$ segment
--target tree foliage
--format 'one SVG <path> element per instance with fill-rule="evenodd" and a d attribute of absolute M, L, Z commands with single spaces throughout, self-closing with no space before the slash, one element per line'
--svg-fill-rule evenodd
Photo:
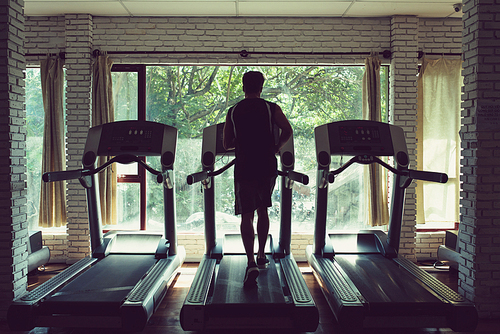
<path fill-rule="evenodd" d="M 244 94 L 241 88 L 242 75 L 249 70 L 258 70 L 264 73 L 266 80 L 262 95 L 264 99 L 280 104 L 291 123 L 294 129 L 295 136 L 311 136 L 315 126 L 336 120 L 359 118 L 361 114 L 361 80 L 364 71 L 362 67 L 320 67 L 316 66 L 278 67 L 259 67 L 233 66 L 229 67 L 205 66 L 154 66 L 148 67 L 147 80 L 147 111 L 148 119 L 172 125 L 179 129 L 179 133 L 182 138 L 197 138 L 201 136 L 203 128 L 223 121 L 228 108 L 244 98 Z"/>

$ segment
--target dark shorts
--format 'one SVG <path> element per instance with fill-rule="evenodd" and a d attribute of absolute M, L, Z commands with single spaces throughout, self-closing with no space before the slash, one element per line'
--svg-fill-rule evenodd
<path fill-rule="evenodd" d="M 272 196 L 277 176 L 273 176 L 271 177 L 257 180 L 245 181 L 235 181 L 235 214 L 238 215 L 244 213 L 254 212 L 257 208 L 264 207 L 272 207 Z"/>

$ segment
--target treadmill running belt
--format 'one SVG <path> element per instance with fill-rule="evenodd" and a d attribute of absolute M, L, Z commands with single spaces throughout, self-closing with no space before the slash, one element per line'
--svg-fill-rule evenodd
<path fill-rule="evenodd" d="M 274 261 L 269 255 L 268 257 L 270 263 L 266 269 L 260 269 L 257 286 L 247 289 L 243 289 L 243 283 L 247 261 L 246 255 L 225 255 L 221 261 L 216 281 L 212 304 L 285 304 L 285 300 L 283 296 L 283 292 Z"/>
<path fill-rule="evenodd" d="M 43 303 L 44 309 L 44 313 L 56 313 L 69 314 L 77 312 L 89 315 L 94 315 L 114 314 L 118 313 L 120 305 L 129 293 L 144 275 L 156 262 L 155 256 L 150 254 L 146 255 L 139 255 L 135 254 L 131 255 L 120 254 L 118 255 L 110 255 L 100 261 L 63 288 Z"/>
<path fill-rule="evenodd" d="M 437 312 L 443 309 L 441 301 L 428 291 L 410 274 L 405 269 L 400 267 L 393 261 L 378 254 L 348 255 L 335 255 L 335 259 L 353 282 L 370 305 L 380 305 L 369 309 L 385 312 L 389 309 L 396 313 L 403 312 L 407 312 L 410 307 L 415 313 L 419 310 L 427 310 L 427 312 Z"/>

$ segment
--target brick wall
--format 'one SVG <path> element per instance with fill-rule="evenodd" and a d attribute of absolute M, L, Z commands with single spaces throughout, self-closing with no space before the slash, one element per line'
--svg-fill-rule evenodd
<path fill-rule="evenodd" d="M 419 51 L 423 51 L 428 53 L 432 53 L 437 55 L 442 54 L 461 54 L 462 50 L 462 21 L 459 19 L 450 18 L 446 19 L 435 19 L 429 18 L 427 19 L 420 19 L 418 23 L 418 47 Z"/>
<path fill-rule="evenodd" d="M 93 38 L 93 28 L 92 15 L 66 15 L 65 20 L 66 66 L 66 80 L 67 84 L 66 95 L 66 122 L 68 131 L 67 140 L 67 163 L 68 169 L 81 169 L 83 152 L 88 130 L 90 126 L 91 94 L 91 57 Z M 86 192 L 77 180 L 72 180 L 67 187 L 67 211 L 68 223 L 67 227 L 68 237 L 67 242 L 69 263 L 73 262 L 88 255 L 90 246 L 89 231 L 86 209 Z"/>
<path fill-rule="evenodd" d="M 433 261 L 437 259 L 437 253 L 439 246 L 444 244 L 445 238 L 445 231 L 441 231 L 437 232 L 416 232 L 416 241 L 415 254 L 417 261 Z"/>
<path fill-rule="evenodd" d="M 23 0 L 13 0 L 0 3 L 0 60 L 0 116 L 0 179 L 2 185 L 0 191 L 0 248 L 0 320 L 5 319 L 7 309 L 12 299 L 17 297 L 24 293 L 27 285 L 27 243 L 28 239 L 26 205 L 26 157 L 25 148 L 26 136 L 24 102 L 24 73 L 25 65 L 23 44 L 24 40 Z"/>
<path fill-rule="evenodd" d="M 416 142 L 416 113 L 417 87 L 416 76 L 418 68 L 418 40 L 417 36 L 419 20 L 415 17 L 407 16 L 398 16 L 391 19 L 391 50 L 393 53 L 390 66 L 390 117 L 391 123 L 399 126 L 404 129 L 408 151 L 410 158 L 410 168 L 416 168 L 415 156 Z M 415 260 L 415 188 L 414 183 L 406 189 L 405 205 L 401 232 L 400 249 L 400 253 L 409 259 Z"/>
<path fill-rule="evenodd" d="M 205 252 L 205 242 L 203 234 L 180 234 L 178 237 L 178 244 L 184 246 L 187 254 L 186 258 L 186 262 L 195 262 L 199 261 Z M 291 251 L 294 257 L 298 261 L 306 261 L 305 251 L 306 245 L 313 245 L 313 235 L 307 234 L 292 234 L 291 242 L 292 246 Z"/>
<path fill-rule="evenodd" d="M 465 265 L 459 265 L 460 292 L 476 303 L 480 317 L 500 318 L 500 167 L 500 149 L 499 145 L 500 135 L 500 71 L 498 49 L 500 45 L 498 19 L 500 1 L 470 0 L 464 1 L 463 12 L 463 45 L 464 59 L 463 68 L 464 84 L 462 100 L 463 104 L 461 133 L 463 158 L 461 164 L 462 181 L 461 198 L 461 209 L 459 239 L 460 253 L 465 259 Z"/>
<path fill-rule="evenodd" d="M 50 258 L 49 263 L 66 263 L 68 256 L 68 248 L 67 241 L 68 237 L 66 233 L 43 233 L 43 245 L 48 247 L 50 251 Z"/>
<path fill-rule="evenodd" d="M 196 51 L 207 52 L 222 51 L 239 52 L 243 49 L 252 52 L 359 52 L 382 51 L 390 47 L 389 34 L 389 19 L 296 18 L 185 18 L 181 17 L 161 18 L 123 18 L 95 17 L 94 47 L 106 51 L 177 52 L 189 52 Z M 113 59 L 118 62 L 196 63 L 217 64 L 303 64 L 318 63 L 322 64 L 343 63 L 364 63 L 364 56 L 336 56 L 272 55 L 254 55 L 244 58 L 234 55 L 150 55 L 113 55 Z"/>

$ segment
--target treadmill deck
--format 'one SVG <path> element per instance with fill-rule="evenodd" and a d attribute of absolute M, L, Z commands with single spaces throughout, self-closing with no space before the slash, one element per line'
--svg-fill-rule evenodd
<path fill-rule="evenodd" d="M 119 313 L 119 307 L 125 298 L 134 287 L 156 262 L 154 254 L 111 254 L 94 265 L 91 270 L 86 271 L 49 298 L 43 304 L 44 313 L 52 313 L 69 314 L 82 313 L 88 315 L 110 315 Z"/>

